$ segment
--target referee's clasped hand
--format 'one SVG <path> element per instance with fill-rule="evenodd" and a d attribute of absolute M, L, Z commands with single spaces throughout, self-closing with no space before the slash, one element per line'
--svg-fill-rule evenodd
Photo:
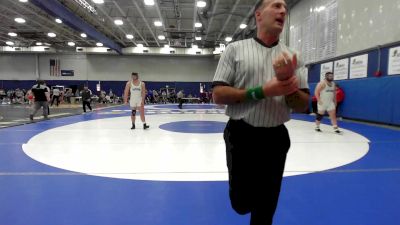
<path fill-rule="evenodd" d="M 278 57 L 273 60 L 273 66 L 276 76 L 278 80 L 286 80 L 290 77 L 294 75 L 297 67 L 297 57 L 295 53 L 291 58 L 288 53 L 284 52 L 282 52 Z"/>
<path fill-rule="evenodd" d="M 298 90 L 298 80 L 296 76 L 292 76 L 285 80 L 279 80 L 275 77 L 263 85 L 263 91 L 265 96 L 273 97 L 274 96 L 280 96 L 292 94 Z"/>

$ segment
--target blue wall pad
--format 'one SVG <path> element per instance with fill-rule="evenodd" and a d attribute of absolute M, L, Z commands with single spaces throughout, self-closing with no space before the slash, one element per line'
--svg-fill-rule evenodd
<path fill-rule="evenodd" d="M 400 106 L 398 97 L 400 96 L 400 76 L 395 76 L 393 77 L 387 77 L 349 80 L 338 82 L 345 92 L 345 99 L 341 107 L 340 112 L 343 117 L 362 120 L 377 122 L 396 125 L 400 125 Z M 310 84 L 310 89 L 313 97 L 316 83 Z"/>
<path fill-rule="evenodd" d="M 365 53 L 368 54 L 368 63 L 367 78 L 351 79 L 336 81 L 345 91 L 345 99 L 339 111 L 340 115 L 347 118 L 363 120 L 394 125 L 400 125 L 400 107 L 398 97 L 400 93 L 400 76 L 396 75 L 388 76 L 388 70 L 389 50 L 391 47 L 380 48 L 380 55 L 378 48 Z M 315 87 L 320 78 L 320 63 L 311 65 L 310 64 L 308 78 L 311 94 L 314 95 Z M 381 72 L 381 77 L 375 77 L 376 70 Z M 380 57 L 380 64 L 378 63 Z"/>

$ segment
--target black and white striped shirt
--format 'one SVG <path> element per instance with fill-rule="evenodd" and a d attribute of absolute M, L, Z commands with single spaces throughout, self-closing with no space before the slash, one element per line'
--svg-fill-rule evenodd
<path fill-rule="evenodd" d="M 275 75 L 272 64 L 272 60 L 276 58 L 281 53 L 285 51 L 291 55 L 296 52 L 282 43 L 278 43 L 272 47 L 268 47 L 257 38 L 253 38 L 235 42 L 228 45 L 221 57 L 213 80 L 213 85 L 225 84 L 240 89 L 247 89 L 262 85 L 272 79 Z M 253 126 L 258 127 L 274 127 L 282 124 L 286 122 L 290 119 L 290 109 L 286 104 L 284 96 L 275 96 L 256 101 L 248 101 L 240 103 L 228 105 L 226 111 L 226 115 L 235 120 L 241 119 Z M 299 82 L 299 89 L 308 88 L 306 69 L 298 54 L 297 54 L 298 62 L 298 66 L 296 72 Z"/>

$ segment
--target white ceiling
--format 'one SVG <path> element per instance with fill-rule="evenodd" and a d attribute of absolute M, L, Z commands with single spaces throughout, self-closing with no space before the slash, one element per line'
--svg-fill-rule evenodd
<path fill-rule="evenodd" d="M 213 47 L 224 42 L 225 37 L 230 36 L 239 39 L 251 35 L 254 30 L 253 21 L 249 20 L 252 15 L 252 11 L 257 0 L 205 0 L 208 5 L 204 8 L 198 8 L 195 0 L 155 0 L 155 6 L 145 6 L 143 0 L 105 0 L 104 4 L 96 4 L 89 0 L 53 0 L 60 2 L 68 9 L 98 31 L 122 47 L 130 47 L 139 44 L 150 47 L 161 46 L 168 44 L 174 47 L 190 47 L 193 43 L 201 47 Z M 14 0 L 0 0 L 0 46 L 5 45 L 5 41 L 13 41 L 16 46 L 28 47 L 34 45 L 38 42 L 48 43 L 57 48 L 67 48 L 67 42 L 72 41 L 78 46 L 86 47 L 94 46 L 97 41 L 90 37 L 84 39 L 80 35 L 81 31 L 64 24 L 55 23 L 55 17 L 30 2 L 24 3 Z M 88 4 L 95 9 L 94 13 L 82 7 L 79 2 Z M 13 19 L 17 17 L 22 17 L 27 21 L 23 24 L 18 24 Z M 114 19 L 121 19 L 125 23 L 119 27 L 114 24 Z M 155 19 L 163 21 L 163 26 L 157 28 L 154 24 Z M 288 7 L 292 6 L 300 0 L 287 0 Z M 56 33 L 58 37 L 52 38 L 47 36 L 48 31 Z M 245 30 L 239 29 L 241 23 L 250 24 Z M 194 28 L 195 21 L 203 24 L 201 28 Z M 16 32 L 18 37 L 9 37 L 8 32 Z M 166 40 L 158 40 L 158 35 L 166 35 Z M 125 34 L 132 34 L 134 39 L 127 39 Z M 195 40 L 195 36 L 202 37 L 201 41 Z"/>

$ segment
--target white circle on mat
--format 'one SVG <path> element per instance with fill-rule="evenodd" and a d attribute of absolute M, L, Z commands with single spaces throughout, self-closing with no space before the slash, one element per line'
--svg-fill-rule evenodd
<path fill-rule="evenodd" d="M 157 128 L 163 124 L 178 121 L 216 121 L 227 122 L 227 116 L 219 114 L 164 114 L 162 115 L 148 115 L 146 119 L 151 127 L 147 130 L 142 129 L 141 122 L 137 119 L 135 130 L 130 130 L 130 117 L 118 117 L 80 122 L 47 130 L 31 138 L 23 147 L 24 152 L 33 159 L 47 165 L 71 171 L 90 175 L 125 179 L 175 181 L 220 181 L 227 180 L 227 174 L 225 148 L 222 133 L 182 133 L 169 131 Z M 284 176 L 300 175 L 332 169 L 354 162 L 367 154 L 369 148 L 368 139 L 350 130 L 344 130 L 343 135 L 334 134 L 331 126 L 321 125 L 322 133 L 315 132 L 313 122 L 292 120 L 286 124 L 290 133 L 292 145 L 289 151 Z"/>

